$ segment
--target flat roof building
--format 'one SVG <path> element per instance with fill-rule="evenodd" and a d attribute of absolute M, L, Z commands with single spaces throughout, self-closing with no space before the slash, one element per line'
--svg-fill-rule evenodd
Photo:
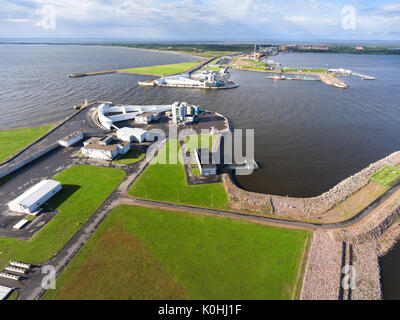
<path fill-rule="evenodd" d="M 20 212 L 35 215 L 41 211 L 40 205 L 42 205 L 59 191 L 63 188 L 60 182 L 52 180 L 43 180 L 32 187 L 25 192 L 21 195 L 12 201 L 8 203 L 8 208 L 12 211 Z"/>
<path fill-rule="evenodd" d="M 155 112 L 145 112 L 140 114 L 135 117 L 135 121 L 136 123 L 147 124 L 153 121 L 155 121 L 159 119 L 159 113 Z"/>
<path fill-rule="evenodd" d="M 147 131 L 140 128 L 136 128 L 124 127 L 118 130 L 117 131 L 117 136 L 119 140 L 131 142 L 132 141 L 141 143 L 145 141 L 146 141 L 147 135 Z"/>
<path fill-rule="evenodd" d="M 82 140 L 84 136 L 82 132 L 76 132 L 60 140 L 59 141 L 59 145 L 66 147 L 69 147 L 73 145 Z"/>
<path fill-rule="evenodd" d="M 81 148 L 82 155 L 87 157 L 104 160 L 112 160 L 119 154 L 126 154 L 130 149 L 130 143 L 124 141 L 117 143 L 110 144 L 114 139 L 112 135 L 108 135 L 100 138 L 93 137 L 84 142 L 84 147 Z"/>

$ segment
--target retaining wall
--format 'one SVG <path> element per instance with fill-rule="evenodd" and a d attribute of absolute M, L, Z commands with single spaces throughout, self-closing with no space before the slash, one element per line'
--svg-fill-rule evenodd
<path fill-rule="evenodd" d="M 328 191 L 316 197 L 306 198 L 299 198 L 287 197 L 251 192 L 241 189 L 235 183 L 232 174 L 225 174 L 223 178 L 225 187 L 230 197 L 232 207 L 240 210 L 244 208 L 251 211 L 271 213 L 284 217 L 288 217 L 292 214 L 302 217 L 311 217 L 325 212 L 337 204 L 343 201 L 369 183 L 368 177 L 386 165 L 395 166 L 400 164 L 400 151 L 398 151 L 370 165 L 366 168 L 342 181 Z"/>

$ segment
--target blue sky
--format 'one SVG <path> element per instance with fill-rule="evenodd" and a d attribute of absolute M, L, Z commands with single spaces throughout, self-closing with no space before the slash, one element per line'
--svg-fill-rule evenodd
<path fill-rule="evenodd" d="M 270 1 L 262 0 L 122 0 L 18 0 L 10 1 L 0 0 L 0 38 L 41 38 L 120 38 L 180 40 L 241 40 L 264 39 L 298 40 L 305 39 L 382 40 L 400 40 L 400 1 L 328 0 L 289 0 L 285 1 L 275 0 Z"/>

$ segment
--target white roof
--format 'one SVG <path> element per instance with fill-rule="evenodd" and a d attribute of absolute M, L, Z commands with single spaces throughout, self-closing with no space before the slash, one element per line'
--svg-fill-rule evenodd
<path fill-rule="evenodd" d="M 13 229 L 20 229 L 30 220 L 23 219 L 21 220 L 16 224 L 13 227 Z"/>
<path fill-rule="evenodd" d="M 147 133 L 147 131 L 140 128 L 136 128 L 124 127 L 120 129 L 118 129 L 118 133 L 126 134 L 135 136 L 140 135 Z"/>
<path fill-rule="evenodd" d="M 30 206 L 38 201 L 44 196 L 60 185 L 61 185 L 61 183 L 53 180 L 43 180 L 38 183 L 26 191 L 21 195 L 9 203 L 14 204 L 18 204 L 24 207 L 30 207 Z"/>
<path fill-rule="evenodd" d="M 0 300 L 4 300 L 10 293 L 13 289 L 8 287 L 2 286 L 0 284 Z"/>

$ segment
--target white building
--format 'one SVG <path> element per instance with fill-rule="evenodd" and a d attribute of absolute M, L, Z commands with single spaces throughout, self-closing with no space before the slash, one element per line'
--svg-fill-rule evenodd
<path fill-rule="evenodd" d="M 53 180 L 43 180 L 32 187 L 15 199 L 8 204 L 10 210 L 13 211 L 25 213 L 35 215 L 41 211 L 41 208 L 38 208 L 42 205 L 62 189 L 61 183 Z"/>
<path fill-rule="evenodd" d="M 153 121 L 155 121 L 159 119 L 159 113 L 155 112 L 145 112 L 140 114 L 135 117 L 135 121 L 136 123 L 147 124 Z"/>
<path fill-rule="evenodd" d="M 145 141 L 146 141 L 147 135 L 147 131 L 140 128 L 136 128 L 124 127 L 118 130 L 117 131 L 117 138 L 123 141 L 127 141 L 131 142 L 132 141 L 141 143 Z"/>
<path fill-rule="evenodd" d="M 81 152 L 83 156 L 97 159 L 108 160 L 113 160 L 117 155 L 122 154 L 126 154 L 130 149 L 130 143 L 125 141 L 118 143 L 108 144 L 113 141 L 113 138 L 110 134 L 101 138 L 91 138 L 84 142 L 84 147 L 81 148 Z"/>
<path fill-rule="evenodd" d="M 2 286 L 0 284 L 0 300 L 5 300 L 10 294 L 13 290 L 13 289 L 8 287 Z"/>
<path fill-rule="evenodd" d="M 83 156 L 91 158 L 106 160 L 113 160 L 119 153 L 117 145 L 108 145 L 104 146 L 97 144 L 89 144 L 81 148 L 82 157 Z"/>
<path fill-rule="evenodd" d="M 176 125 L 178 122 L 185 121 L 187 112 L 187 103 L 185 102 L 180 103 L 176 102 L 172 105 L 172 111 L 173 121 Z"/>
<path fill-rule="evenodd" d="M 83 139 L 83 137 L 84 137 L 82 132 L 76 132 L 58 141 L 60 146 L 69 147 L 77 143 Z"/>

